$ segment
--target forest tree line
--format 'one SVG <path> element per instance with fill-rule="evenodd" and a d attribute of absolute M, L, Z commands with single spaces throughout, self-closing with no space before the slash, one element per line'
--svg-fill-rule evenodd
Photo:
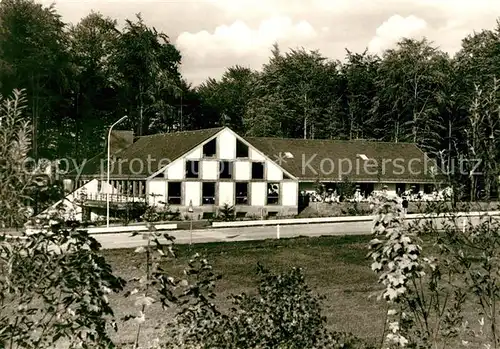
<path fill-rule="evenodd" d="M 243 135 L 303 138 L 360 139 L 417 143 L 420 147 L 450 167 L 456 158 L 483 159 L 484 186 L 492 188 L 498 184 L 500 135 L 500 22 L 492 29 L 472 33 L 463 39 L 460 51 L 452 57 L 427 40 L 404 39 L 380 56 L 366 52 L 357 53 L 346 50 L 345 61 L 330 59 L 317 51 L 291 49 L 283 52 L 277 44 L 271 49 L 269 61 L 259 71 L 237 65 L 227 69 L 219 80 L 210 78 L 199 86 L 192 86 L 179 72 L 183 56 L 167 35 L 147 25 L 140 15 L 126 21 L 124 28 L 118 28 L 117 20 L 93 11 L 76 24 L 65 24 L 54 6 L 46 7 L 32 0 L 5 0 L 0 3 L 0 92 L 5 96 L 11 94 L 13 89 L 25 89 L 28 101 L 27 115 L 33 126 L 33 157 L 54 159 L 64 157 L 87 159 L 103 150 L 107 127 L 124 115 L 130 116 L 121 127 L 133 129 L 137 135 L 212 127 L 226 125 Z"/>

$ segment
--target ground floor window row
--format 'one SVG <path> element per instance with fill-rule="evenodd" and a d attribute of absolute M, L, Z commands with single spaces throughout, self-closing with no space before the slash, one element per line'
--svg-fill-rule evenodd
<path fill-rule="evenodd" d="M 142 180 L 111 180 L 110 184 L 118 195 L 137 197 L 145 197 L 147 192 L 146 185 L 146 181 Z M 186 205 L 189 203 L 183 203 L 183 187 L 182 182 L 168 182 L 167 187 L 167 203 L 171 205 Z M 237 205 L 250 205 L 250 182 L 235 182 L 234 191 L 234 203 Z M 217 191 L 216 182 L 202 182 L 201 195 L 202 205 L 214 205 L 217 201 Z M 267 183 L 266 200 L 267 205 L 278 205 L 280 201 L 280 183 Z M 98 193 L 104 189 L 101 187 L 107 183 L 103 181 L 98 181 Z"/>
<path fill-rule="evenodd" d="M 403 195 L 404 193 L 411 194 L 419 194 L 422 190 L 424 194 L 432 194 L 436 187 L 432 184 L 418 184 L 396 183 L 395 187 L 397 195 Z M 353 183 L 353 188 L 355 192 L 359 192 L 362 197 L 368 197 L 371 193 L 375 191 L 375 183 Z M 324 183 L 324 190 L 334 193 L 341 194 L 344 189 L 343 187 L 343 183 Z"/>
<path fill-rule="evenodd" d="M 250 182 L 236 182 L 234 188 L 234 203 L 237 205 L 250 205 Z M 203 182 L 201 190 L 201 200 L 202 205 L 215 205 L 217 201 L 217 191 L 216 182 Z M 171 205 L 183 205 L 182 198 L 182 182 L 168 182 L 167 195 L 167 203 Z M 266 198 L 266 205 L 278 205 L 280 201 L 280 183 L 267 183 Z"/>

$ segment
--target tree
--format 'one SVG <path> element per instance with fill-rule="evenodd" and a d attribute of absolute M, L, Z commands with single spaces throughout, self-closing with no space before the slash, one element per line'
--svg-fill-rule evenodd
<path fill-rule="evenodd" d="M 346 97 L 349 120 L 349 125 L 348 129 L 349 139 L 366 138 L 371 138 L 376 136 L 371 124 L 377 124 L 377 118 L 371 118 L 372 104 L 374 99 L 377 94 L 376 83 L 378 77 L 377 72 L 380 62 L 380 58 L 369 54 L 366 50 L 361 54 L 352 52 L 347 49 L 347 62 L 342 65 L 341 71 L 342 75 L 346 81 L 346 87 L 347 93 Z"/>
<path fill-rule="evenodd" d="M 166 34 L 157 32 L 155 28 L 148 28 L 139 13 L 136 22 L 127 19 L 125 29 L 118 41 L 118 50 L 115 58 L 122 92 L 121 97 L 123 114 L 128 113 L 138 135 L 144 135 L 149 133 L 150 121 L 152 116 L 164 113 L 168 108 L 166 101 L 168 97 L 173 95 L 177 96 L 180 92 L 179 88 L 180 80 L 179 66 L 181 59 L 181 54 L 170 41 Z"/>
<path fill-rule="evenodd" d="M 500 51 L 497 46 L 500 40 L 500 20 L 497 20 L 497 27 L 493 30 L 484 30 L 479 32 L 475 32 L 462 40 L 462 45 L 461 49 L 457 54 L 455 58 L 462 81 L 462 87 L 461 92 L 466 93 L 473 93 L 475 84 L 482 85 L 489 83 L 496 77 L 500 76 Z"/>
<path fill-rule="evenodd" d="M 266 114 L 267 119 L 273 114 L 274 121 L 266 120 L 267 124 L 278 124 L 284 137 L 325 138 L 325 136 L 331 138 L 337 136 L 339 131 L 333 131 L 332 125 L 336 126 L 343 117 L 343 92 L 344 84 L 338 72 L 339 62 L 329 61 L 318 52 L 299 49 L 282 54 L 277 45 L 275 45 L 270 60 L 263 68 L 263 72 L 259 74 L 253 86 L 254 96 L 247 105 L 247 116 L 252 114 L 248 111 L 258 109 L 264 99 L 268 104 Z M 246 124 L 251 124 L 250 120 L 246 120 Z M 276 106 L 277 110 L 271 111 Z"/>
<path fill-rule="evenodd" d="M 71 115 L 73 142 L 73 155 L 78 160 L 91 157 L 100 151 L 106 132 L 106 125 L 117 119 L 116 110 L 119 106 L 117 72 L 112 60 L 113 56 L 117 53 L 117 44 L 121 34 L 116 27 L 116 21 L 99 13 L 92 12 L 76 25 L 71 27 L 69 33 L 73 64 L 72 89 L 73 89 L 72 100 L 73 109 Z"/>
<path fill-rule="evenodd" d="M 33 137 L 33 154 L 35 158 L 42 156 L 54 156 L 57 150 L 56 140 L 63 125 L 61 115 L 68 103 L 64 96 L 68 86 L 66 78 L 69 65 L 69 56 L 67 50 L 67 38 L 64 31 L 65 26 L 53 6 L 47 7 L 37 3 L 33 0 L 5 0 L 0 3 L 0 68 L 1 92 L 5 95 L 10 93 L 14 89 L 26 89 L 28 103 L 26 116 L 31 118 Z"/>
<path fill-rule="evenodd" d="M 243 116 L 249 101 L 252 96 L 251 88 L 256 76 L 255 72 L 248 68 L 236 65 L 225 71 L 220 81 L 213 79 L 209 79 L 198 87 L 197 90 L 204 103 L 204 107 L 212 109 L 216 113 L 221 124 L 232 128 L 237 132 L 242 131 L 243 125 Z"/>
<path fill-rule="evenodd" d="M 286 135 L 281 124 L 282 117 L 287 114 L 287 108 L 280 96 L 275 94 L 276 95 L 269 95 L 253 99 L 252 102 L 247 109 L 244 118 L 244 126 L 246 131 L 246 135 L 257 137 L 285 137 Z"/>
<path fill-rule="evenodd" d="M 470 194 L 471 200 L 476 199 L 478 186 L 478 171 L 482 172 L 484 194 L 483 199 L 489 199 L 490 194 L 494 186 L 498 186 L 498 175 L 500 168 L 499 162 L 500 134 L 500 85 L 498 80 L 494 79 L 492 82 L 484 86 L 476 85 L 475 91 L 472 98 L 468 117 L 468 124 L 464 131 L 466 136 L 467 148 L 467 159 L 471 161 L 467 163 L 467 169 L 469 173 L 470 185 Z M 479 160 L 480 162 L 480 167 L 476 167 Z"/>
<path fill-rule="evenodd" d="M 410 141 L 418 144 L 425 150 L 440 149 L 443 130 L 443 118 L 440 112 L 439 100 L 435 97 L 447 78 L 442 69 L 449 62 L 446 54 L 440 51 L 425 39 L 418 41 L 404 38 L 395 49 L 386 50 L 379 68 L 377 86 L 378 93 L 374 101 L 374 111 L 377 115 L 378 121 L 378 130 L 391 130 L 391 133 L 387 134 L 382 138 L 393 141 Z"/>

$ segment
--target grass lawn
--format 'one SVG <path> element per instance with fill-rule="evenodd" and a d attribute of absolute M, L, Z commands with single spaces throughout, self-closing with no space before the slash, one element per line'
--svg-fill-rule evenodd
<path fill-rule="evenodd" d="M 191 255 L 197 252 L 207 257 L 213 265 L 215 272 L 223 275 L 217 287 L 218 301 L 222 308 L 228 305 L 227 295 L 245 292 L 249 293 L 255 290 L 257 282 L 256 270 L 257 262 L 274 271 L 286 270 L 292 267 L 303 267 L 308 285 L 316 292 L 326 297 L 323 308 L 329 326 L 332 330 L 350 332 L 363 338 L 378 341 L 382 333 L 385 310 L 384 301 L 377 301 L 374 293 L 380 289 L 375 275 L 369 268 L 370 261 L 366 259 L 368 236 L 351 236 L 349 237 L 333 237 L 301 238 L 252 242 L 216 243 L 194 245 L 190 253 L 187 246 L 178 246 L 179 256 L 172 266 L 172 274 L 177 275 L 182 271 Z M 117 274 L 127 279 L 144 275 L 144 254 L 135 254 L 133 249 L 103 251 Z M 147 319 L 142 331 L 141 342 L 145 343 L 160 334 L 162 326 L 172 313 L 163 311 L 159 305 L 153 305 L 147 314 Z M 117 317 L 139 310 L 133 304 L 133 300 L 120 297 L 113 297 L 112 301 Z M 120 323 L 117 342 L 125 344 L 134 341 L 137 327 L 136 323 Z"/>

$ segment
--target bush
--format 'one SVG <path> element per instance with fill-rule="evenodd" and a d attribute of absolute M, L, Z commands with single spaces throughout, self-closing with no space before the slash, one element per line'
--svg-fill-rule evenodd
<path fill-rule="evenodd" d="M 124 285 L 124 281 L 114 275 L 111 268 L 99 253 L 99 243 L 85 232 L 74 228 L 60 230 L 54 227 L 53 231 L 42 232 L 26 237 L 25 241 L 0 236 L 0 301 L 0 348 L 50 348 L 62 340 L 68 342 L 71 348 L 79 346 L 86 348 L 108 348 L 113 345 L 108 333 L 110 328 L 116 329 L 116 324 L 113 319 L 113 312 L 107 298 L 108 293 L 120 291 Z"/>
<path fill-rule="evenodd" d="M 233 306 L 227 313 L 223 313 L 214 304 L 214 289 L 216 281 L 221 277 L 214 274 L 208 261 L 197 255 L 190 263 L 186 274 L 192 283 L 182 289 L 180 299 L 182 306 L 176 317 L 175 322 L 167 325 L 165 336 L 165 348 L 236 348 L 240 349 L 261 348 L 285 348 L 289 349 L 328 348 L 363 348 L 367 347 L 363 342 L 351 335 L 328 332 L 325 328 L 325 319 L 321 314 L 321 297 L 314 295 L 306 284 L 302 270 L 294 268 L 287 272 L 279 274 L 274 274 L 259 265 L 258 270 L 260 281 L 256 296 L 242 294 L 230 297 Z"/>
<path fill-rule="evenodd" d="M 234 221 L 236 217 L 235 215 L 236 215 L 234 206 L 230 205 L 226 203 L 218 209 L 218 211 L 217 220 L 224 221 Z"/>
<path fill-rule="evenodd" d="M 121 211 L 118 215 L 118 218 L 124 220 L 125 224 L 132 222 L 137 222 L 142 220 L 143 215 L 148 211 L 149 205 L 143 202 L 127 202 L 125 211 Z"/>
<path fill-rule="evenodd" d="M 455 348 L 464 348 L 473 343 L 481 343 L 483 348 L 498 348 L 500 333 L 498 326 L 498 303 L 500 299 L 500 251 L 500 221 L 489 216 L 477 217 L 479 223 L 460 223 L 464 220 L 451 211 L 447 205 L 437 203 L 434 208 L 443 215 L 438 225 L 434 217 L 425 217 L 421 220 L 407 225 L 403 223 L 401 205 L 396 201 L 381 197 L 375 201 L 376 217 L 373 230 L 374 238 L 370 243 L 370 256 L 373 260 L 372 268 L 379 276 L 379 280 L 384 286 L 381 296 L 388 304 L 386 323 L 385 341 L 388 347 L 433 348 L 444 348 L 447 344 Z M 475 309 L 465 317 L 465 308 Z M 470 325 L 479 322 L 479 330 Z"/>
<path fill-rule="evenodd" d="M 25 121 L 25 116 L 23 112 L 26 106 L 26 101 L 24 92 L 15 90 L 12 98 L 0 99 L 0 118 L 2 122 L 0 129 L 0 228 L 5 227 L 20 227 L 26 220 L 30 214 L 27 207 L 32 201 L 28 194 L 30 190 L 37 186 L 37 182 L 33 180 L 33 175 L 29 173 L 25 169 L 26 161 L 31 143 L 30 137 L 31 129 L 29 122 Z"/>

